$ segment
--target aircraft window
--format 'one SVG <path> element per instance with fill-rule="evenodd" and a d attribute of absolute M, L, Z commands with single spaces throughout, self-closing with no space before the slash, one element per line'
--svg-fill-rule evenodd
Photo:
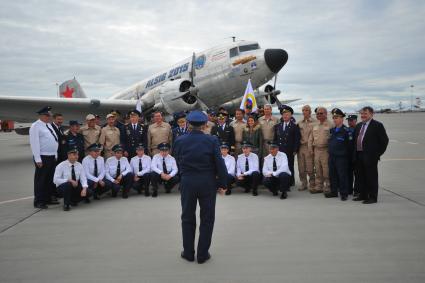
<path fill-rule="evenodd" d="M 254 50 L 260 49 L 259 44 L 257 43 L 255 44 L 251 44 L 247 45 L 239 46 L 239 50 L 240 52 L 244 52 Z"/>
<path fill-rule="evenodd" d="M 236 47 L 231 49 L 230 50 L 230 58 L 234 57 L 238 55 L 238 48 Z"/>

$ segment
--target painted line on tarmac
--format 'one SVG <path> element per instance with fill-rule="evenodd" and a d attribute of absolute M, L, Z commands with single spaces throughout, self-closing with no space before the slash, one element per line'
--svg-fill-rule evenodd
<path fill-rule="evenodd" d="M 0 206 L 2 204 L 11 203 L 23 200 L 32 199 L 35 197 L 33 196 L 30 196 L 26 197 L 15 199 L 3 201 L 0 202 Z"/>
<path fill-rule="evenodd" d="M 382 189 L 395 195 L 399 197 L 404 199 L 421 206 L 425 207 L 425 204 L 412 199 L 405 196 L 401 194 L 395 192 L 391 190 L 387 189 L 383 187 L 381 187 Z"/>
<path fill-rule="evenodd" d="M 0 235 L 1 234 L 14 227 L 20 223 L 21 223 L 32 216 L 41 211 L 43 209 L 38 209 L 32 213 L 31 214 L 20 219 L 20 220 L 13 224 L 6 227 L 0 231 Z"/>
<path fill-rule="evenodd" d="M 388 159 L 382 159 L 382 161 L 425 161 L 425 158 L 390 158 Z"/>

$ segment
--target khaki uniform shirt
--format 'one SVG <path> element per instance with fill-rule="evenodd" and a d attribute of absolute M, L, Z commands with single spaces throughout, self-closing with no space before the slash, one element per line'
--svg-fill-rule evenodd
<path fill-rule="evenodd" d="M 87 154 L 87 149 L 90 145 L 94 143 L 98 143 L 101 131 L 101 128 L 97 125 L 96 124 L 94 128 L 90 128 L 86 125 L 85 124 L 82 128 L 81 126 L 80 133 L 83 135 L 84 139 L 84 147 Z"/>
<path fill-rule="evenodd" d="M 212 128 L 215 126 L 215 123 L 214 123 L 210 121 L 208 121 L 206 125 L 204 131 L 203 129 L 204 134 L 206 134 L 210 135 L 211 133 Z"/>
<path fill-rule="evenodd" d="M 271 141 L 274 139 L 274 126 L 279 123 L 279 121 L 277 117 L 271 116 L 271 118 L 267 120 L 264 115 L 258 119 L 261 129 L 264 142 Z"/>
<path fill-rule="evenodd" d="M 297 123 L 299 127 L 301 136 L 300 143 L 300 145 L 305 146 L 309 145 L 308 144 L 309 136 L 311 135 L 314 124 L 318 121 L 312 118 L 310 118 L 306 120 L 302 120 Z"/>
<path fill-rule="evenodd" d="M 246 124 L 244 121 L 240 121 L 234 120 L 230 125 L 234 128 L 235 138 L 235 143 L 240 144 L 243 140 L 243 132 L 245 127 L 246 129 Z"/>
<path fill-rule="evenodd" d="M 108 125 L 101 129 L 101 133 L 99 139 L 99 143 L 103 146 L 104 154 L 105 158 L 109 158 L 113 155 L 112 151 L 112 147 L 117 144 L 120 144 L 120 132 L 118 128 L 114 126 L 110 127 Z"/>
<path fill-rule="evenodd" d="M 171 144 L 172 136 L 171 127 L 168 123 L 164 122 L 160 124 L 154 123 L 149 126 L 148 131 L 148 142 L 149 152 L 153 154 L 157 152 L 157 148 L 158 144 L 166 142 L 167 143 Z"/>
<path fill-rule="evenodd" d="M 327 120 L 326 120 L 322 123 L 318 122 L 313 125 L 312 129 L 312 133 L 309 137 L 309 141 L 308 144 L 309 148 L 313 148 L 311 147 L 322 149 L 327 149 L 328 145 L 328 142 L 330 134 L 330 130 L 332 127 L 332 123 L 331 123 Z"/>

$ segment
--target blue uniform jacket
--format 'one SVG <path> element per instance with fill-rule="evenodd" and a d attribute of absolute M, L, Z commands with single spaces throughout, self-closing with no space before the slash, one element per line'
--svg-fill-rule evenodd
<path fill-rule="evenodd" d="M 329 138 L 328 149 L 329 155 L 334 156 L 351 158 L 352 145 L 353 139 L 353 134 L 344 124 L 339 128 L 334 128 L 330 129 L 330 134 Z"/>
<path fill-rule="evenodd" d="M 298 151 L 300 144 L 300 140 L 301 136 L 299 127 L 291 120 L 284 132 L 283 127 L 284 122 L 282 121 L 274 126 L 274 141 L 278 143 L 279 147 L 279 151 L 291 154 Z"/>

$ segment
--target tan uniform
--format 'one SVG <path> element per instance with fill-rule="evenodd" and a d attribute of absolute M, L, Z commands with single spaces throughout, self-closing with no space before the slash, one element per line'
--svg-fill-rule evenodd
<path fill-rule="evenodd" d="M 312 129 L 312 133 L 309 138 L 308 146 L 313 148 L 314 158 L 314 162 L 316 173 L 315 188 L 309 191 L 316 192 L 330 192 L 329 174 L 328 161 L 329 156 L 328 153 L 328 141 L 330 134 L 330 129 L 332 128 L 332 124 L 327 120 L 322 123 L 318 122 L 314 124 Z"/>
<path fill-rule="evenodd" d="M 84 139 L 84 147 L 86 151 L 86 156 L 88 153 L 87 148 L 92 144 L 100 142 L 99 141 L 99 139 L 101 131 L 101 127 L 100 127 L 97 125 L 96 124 L 94 128 L 89 128 L 86 123 L 82 128 L 81 126 L 80 133 L 83 135 Z"/>
<path fill-rule="evenodd" d="M 266 119 L 264 115 L 258 119 L 261 128 L 263 140 L 262 153 L 262 157 L 266 157 L 269 153 L 269 149 L 268 144 L 269 141 L 273 141 L 274 137 L 274 126 L 279 123 L 279 119 L 273 116 L 272 115 L 270 119 Z"/>
<path fill-rule="evenodd" d="M 208 121 L 203 131 L 206 134 L 210 135 L 211 133 L 212 128 L 215 126 L 215 123 L 214 123 L 210 121 Z"/>
<path fill-rule="evenodd" d="M 241 143 L 243 140 L 243 132 L 246 127 L 246 123 L 243 121 L 234 120 L 230 125 L 233 127 L 235 135 L 235 154 L 236 156 L 242 153 L 241 144 Z"/>
<path fill-rule="evenodd" d="M 311 117 L 310 119 L 299 121 L 298 124 L 300 131 L 301 136 L 300 143 L 300 147 L 297 156 L 299 175 L 300 180 L 302 184 L 300 190 L 305 190 L 308 186 L 311 190 L 315 188 L 314 160 L 313 148 L 310 146 L 309 148 L 309 138 L 312 133 L 313 126 L 317 121 Z M 307 173 L 309 177 L 309 187 L 307 180 Z"/>
<path fill-rule="evenodd" d="M 169 143 L 171 146 L 172 136 L 171 127 L 168 123 L 164 122 L 161 122 L 161 124 L 154 123 L 149 126 L 148 131 L 148 145 L 149 151 L 152 156 L 158 153 L 160 152 L 157 148 L 158 144 L 163 143 Z"/>
<path fill-rule="evenodd" d="M 108 125 L 101 129 L 101 133 L 99 138 L 99 142 L 103 147 L 105 160 L 106 159 L 110 157 L 113 156 L 112 147 L 117 144 L 120 144 L 120 132 L 118 128 L 114 126 L 111 127 Z"/>

